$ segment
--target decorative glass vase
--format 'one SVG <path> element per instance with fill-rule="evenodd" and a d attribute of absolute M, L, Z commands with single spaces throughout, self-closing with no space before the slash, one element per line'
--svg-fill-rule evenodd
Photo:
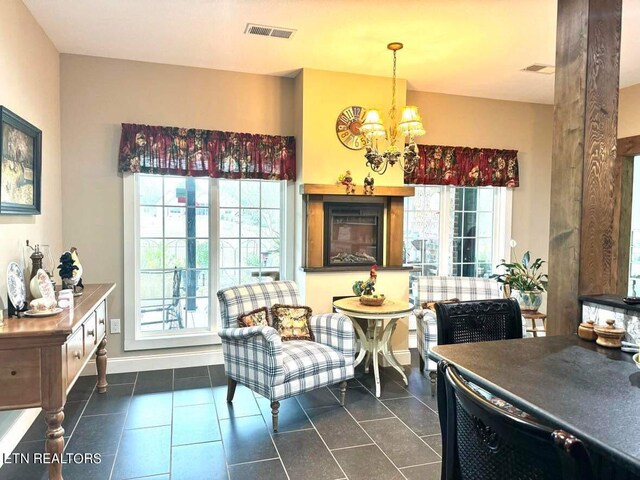
<path fill-rule="evenodd" d="M 511 298 L 514 298 L 518 303 L 522 312 L 537 312 L 542 303 L 543 298 L 542 296 L 543 292 L 535 291 L 523 291 L 512 289 L 511 292 Z"/>

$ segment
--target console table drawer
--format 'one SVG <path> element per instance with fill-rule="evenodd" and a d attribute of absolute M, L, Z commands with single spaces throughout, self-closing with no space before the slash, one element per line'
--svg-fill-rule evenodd
<path fill-rule="evenodd" d="M 97 332 L 96 336 L 97 342 L 101 340 L 106 331 L 106 299 L 96 308 Z"/>
<path fill-rule="evenodd" d="M 23 405 L 35 405 L 41 403 L 41 362 L 39 349 L 18 349 L 14 350 L 0 350 L 0 386 L 0 402 L 4 407 Z"/>
<path fill-rule="evenodd" d="M 97 330 L 96 314 L 94 311 L 84 323 L 84 337 L 85 355 L 88 355 L 96 344 Z"/>
<path fill-rule="evenodd" d="M 67 362 L 68 382 L 72 382 L 84 364 L 84 326 L 82 326 L 66 341 L 67 355 Z"/>

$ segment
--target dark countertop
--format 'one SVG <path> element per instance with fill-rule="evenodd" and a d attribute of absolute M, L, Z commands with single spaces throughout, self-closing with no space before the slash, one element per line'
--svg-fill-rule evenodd
<path fill-rule="evenodd" d="M 597 304 L 611 307 L 615 308 L 624 309 L 630 311 L 640 312 L 640 304 L 632 305 L 623 302 L 623 297 L 615 295 L 583 295 L 579 296 L 579 300 L 584 303 L 585 302 Z"/>
<path fill-rule="evenodd" d="M 433 348 L 429 356 L 436 361 L 444 359 L 456 365 L 463 375 L 479 385 L 539 418 L 551 426 L 565 429 L 585 442 L 589 448 L 609 456 L 636 474 L 640 474 L 640 372 L 631 359 L 632 355 L 617 349 L 607 349 L 570 335 L 451 345 L 440 345 Z"/>

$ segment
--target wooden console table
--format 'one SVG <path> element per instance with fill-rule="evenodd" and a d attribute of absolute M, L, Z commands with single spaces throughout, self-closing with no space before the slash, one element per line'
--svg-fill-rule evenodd
<path fill-rule="evenodd" d="M 0 410 L 41 407 L 45 410 L 46 430 L 46 452 L 62 458 L 64 446 L 64 430 L 61 425 L 64 418 L 64 408 L 67 394 L 74 384 L 80 373 L 95 352 L 98 375 L 97 387 L 98 393 L 105 393 L 107 388 L 106 373 L 107 352 L 106 347 L 107 297 L 115 289 L 115 283 L 86 285 L 81 296 L 75 298 L 75 306 L 73 310 L 66 309 L 54 316 L 44 317 L 5 318 L 5 322 L 0 331 Z M 49 466 L 49 480 L 62 480 L 62 463 L 52 462 Z"/>

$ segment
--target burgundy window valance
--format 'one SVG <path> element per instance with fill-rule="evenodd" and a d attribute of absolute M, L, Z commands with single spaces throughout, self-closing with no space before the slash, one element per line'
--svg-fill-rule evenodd
<path fill-rule="evenodd" d="M 291 136 L 279 136 L 228 132 L 208 130 L 128 124 L 122 124 L 122 131 L 119 155 L 118 172 L 133 172 L 190 176 L 207 176 L 219 178 L 239 178 L 285 180 L 296 180 L 295 138 Z"/>
<path fill-rule="evenodd" d="M 496 149 L 427 145 L 418 145 L 419 163 L 413 173 L 405 175 L 405 184 L 469 186 L 492 186 L 519 187 L 519 179 L 517 150 L 502 150 Z"/>

